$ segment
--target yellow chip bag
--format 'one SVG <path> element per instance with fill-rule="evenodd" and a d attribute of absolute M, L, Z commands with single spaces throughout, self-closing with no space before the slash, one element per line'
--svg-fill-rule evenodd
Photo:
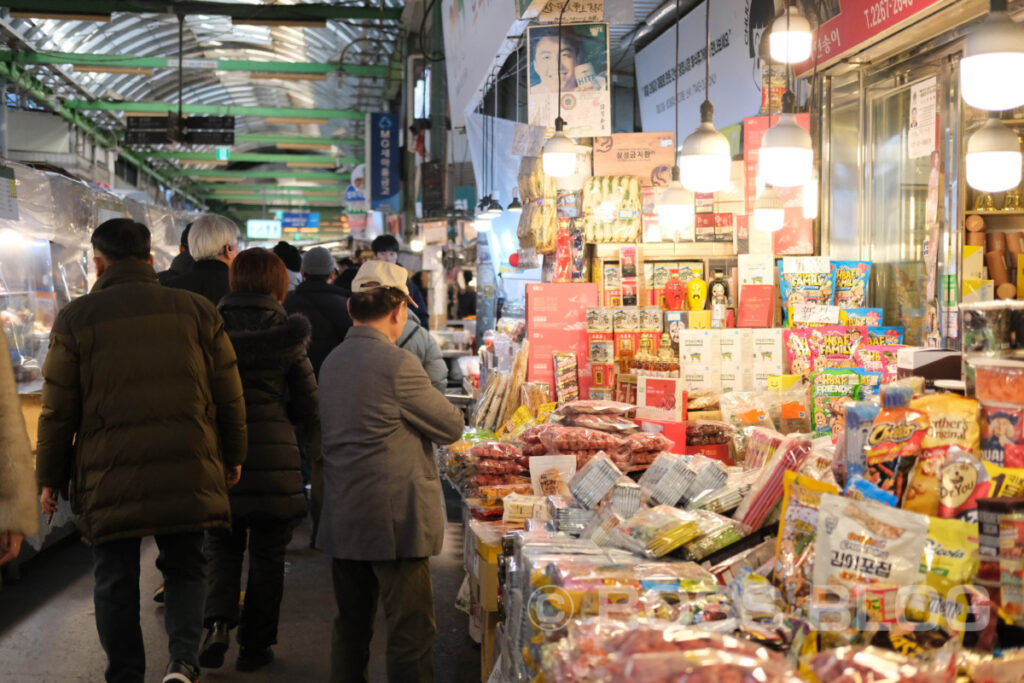
<path fill-rule="evenodd" d="M 977 525 L 954 519 L 943 519 L 931 517 L 920 569 L 923 580 L 907 604 L 907 617 L 914 621 L 931 623 L 942 627 L 951 633 L 963 634 L 968 615 L 968 602 L 965 592 L 957 587 L 972 583 L 979 566 Z"/>
<path fill-rule="evenodd" d="M 921 451 L 911 471 L 901 505 L 903 509 L 933 516 L 938 515 L 939 507 L 940 475 L 943 463 L 951 447 L 956 447 L 977 457 L 980 452 L 979 403 L 975 400 L 951 394 L 932 394 L 912 399 L 910 408 L 926 414 L 929 419 L 929 427 L 921 444 Z"/>

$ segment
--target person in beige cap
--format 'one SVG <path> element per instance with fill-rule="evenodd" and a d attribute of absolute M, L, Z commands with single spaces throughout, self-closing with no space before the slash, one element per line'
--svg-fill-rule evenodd
<path fill-rule="evenodd" d="M 433 386 L 417 357 L 395 345 L 407 323 L 411 301 L 406 284 L 408 273 L 403 267 L 381 261 L 363 263 L 353 281 L 348 306 L 354 324 L 342 343 L 329 354 L 321 368 L 321 420 L 323 432 L 324 502 L 316 545 L 333 558 L 332 571 L 338 614 L 333 624 L 331 682 L 365 682 L 378 599 L 383 603 L 388 631 L 387 668 L 389 681 L 433 681 L 432 649 L 436 630 L 433 606 L 429 558 L 441 552 L 444 532 L 441 485 L 430 443 L 450 443 L 459 438 L 464 424 L 461 412 Z"/>

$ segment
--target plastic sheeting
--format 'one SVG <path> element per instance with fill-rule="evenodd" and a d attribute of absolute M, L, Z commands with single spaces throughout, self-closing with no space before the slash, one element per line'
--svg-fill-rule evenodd
<path fill-rule="evenodd" d="M 517 179 L 521 157 L 510 153 L 514 147 L 516 122 L 475 113 L 466 118 L 467 135 L 479 198 L 488 195 L 496 196 L 504 208 L 511 202 L 514 190 L 517 186 Z M 484 122 L 488 125 L 487 136 L 487 150 L 484 149 Z"/>

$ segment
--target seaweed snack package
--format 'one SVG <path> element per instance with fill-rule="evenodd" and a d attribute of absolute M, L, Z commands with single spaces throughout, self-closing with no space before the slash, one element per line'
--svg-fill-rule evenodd
<path fill-rule="evenodd" d="M 812 419 L 815 436 L 840 436 L 844 425 L 842 407 L 847 400 L 857 400 L 860 396 L 860 375 L 848 369 L 833 369 L 813 372 L 811 378 L 812 404 Z"/>
<path fill-rule="evenodd" d="M 978 401 L 952 394 L 931 394 L 911 400 L 909 408 L 926 413 L 929 419 L 929 426 L 921 445 L 921 452 L 912 470 L 902 505 L 903 509 L 934 516 L 938 515 L 939 501 L 939 481 L 942 465 L 951 447 L 957 447 L 966 452 L 978 454 L 980 450 L 980 432 L 978 422 Z"/>
<path fill-rule="evenodd" d="M 859 501 L 824 493 L 821 500 L 816 537 L 817 545 L 813 576 L 815 602 L 819 603 L 840 587 L 851 592 L 864 585 L 894 584 L 898 586 L 911 585 L 917 581 L 928 532 L 930 518 L 866 500 Z"/>
<path fill-rule="evenodd" d="M 904 342 L 904 327 L 900 326 L 891 326 L 887 327 L 883 326 L 868 326 L 868 337 L 865 343 L 871 345 L 902 345 Z"/>
<path fill-rule="evenodd" d="M 870 327 L 880 326 L 883 319 L 883 309 L 879 308 L 846 308 L 840 310 L 840 324 L 845 325 L 872 326 Z"/>
<path fill-rule="evenodd" d="M 972 523 L 978 523 L 977 501 L 982 498 L 1010 498 L 1024 495 L 1024 469 L 1000 467 L 991 463 L 978 461 L 973 455 L 955 447 L 951 447 L 941 470 L 939 516 L 943 518 L 955 518 Z"/>
<path fill-rule="evenodd" d="M 908 388 L 889 386 L 882 398 L 882 409 L 873 422 L 866 446 L 866 479 L 880 488 L 893 494 L 902 502 L 910 473 L 921 451 L 921 446 L 929 427 L 928 417 L 924 413 L 908 408 L 913 393 Z"/>
<path fill-rule="evenodd" d="M 789 308 L 799 304 L 832 305 L 834 297 L 835 276 L 828 257 L 783 257 L 778 264 L 780 289 L 785 320 L 785 327 L 790 327 Z"/>
<path fill-rule="evenodd" d="M 968 602 L 965 593 L 953 589 L 959 586 L 972 583 L 979 569 L 978 526 L 958 520 L 930 517 L 928 535 L 922 558 L 920 570 L 924 577 L 924 585 L 935 591 L 922 590 L 911 596 L 907 605 L 907 615 L 909 619 L 920 622 L 927 622 L 941 627 L 952 633 L 963 633 L 968 619 Z"/>
<path fill-rule="evenodd" d="M 772 578 L 789 607 L 798 613 L 804 613 L 811 595 L 812 575 L 815 553 L 814 549 L 820 503 L 823 493 L 838 494 L 838 489 L 832 485 L 801 476 L 794 472 L 785 472 L 783 480 L 784 485 L 782 508 L 776 547 L 776 555 Z"/>
<path fill-rule="evenodd" d="M 868 336 L 867 328 L 863 326 L 832 325 L 810 329 L 810 346 L 812 357 L 812 371 L 840 368 L 852 368 L 861 365 L 854 359 L 854 353 Z"/>
<path fill-rule="evenodd" d="M 811 329 L 788 329 L 783 331 L 784 345 L 791 374 L 809 377 L 812 370 L 812 354 L 810 340 Z"/>
<path fill-rule="evenodd" d="M 863 307 L 867 300 L 869 279 L 872 263 L 863 261 L 832 261 L 832 266 L 835 290 L 834 303 L 841 308 L 854 308 Z"/>
<path fill-rule="evenodd" d="M 897 376 L 899 346 L 886 344 L 879 345 L 871 344 L 866 344 L 857 348 L 854 352 L 854 358 L 857 365 L 867 371 L 882 373 L 882 384 L 888 384 L 894 381 Z"/>

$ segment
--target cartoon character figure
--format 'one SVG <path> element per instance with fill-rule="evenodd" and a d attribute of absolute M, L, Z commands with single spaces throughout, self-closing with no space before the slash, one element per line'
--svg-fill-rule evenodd
<path fill-rule="evenodd" d="M 677 311 L 682 310 L 683 301 L 686 296 L 685 288 L 682 280 L 678 277 L 673 276 L 667 280 L 664 290 L 664 297 L 668 310 Z"/>
<path fill-rule="evenodd" d="M 694 276 L 687 285 L 687 297 L 690 311 L 701 311 L 705 309 L 705 304 L 707 297 L 707 283 L 702 279 Z"/>

